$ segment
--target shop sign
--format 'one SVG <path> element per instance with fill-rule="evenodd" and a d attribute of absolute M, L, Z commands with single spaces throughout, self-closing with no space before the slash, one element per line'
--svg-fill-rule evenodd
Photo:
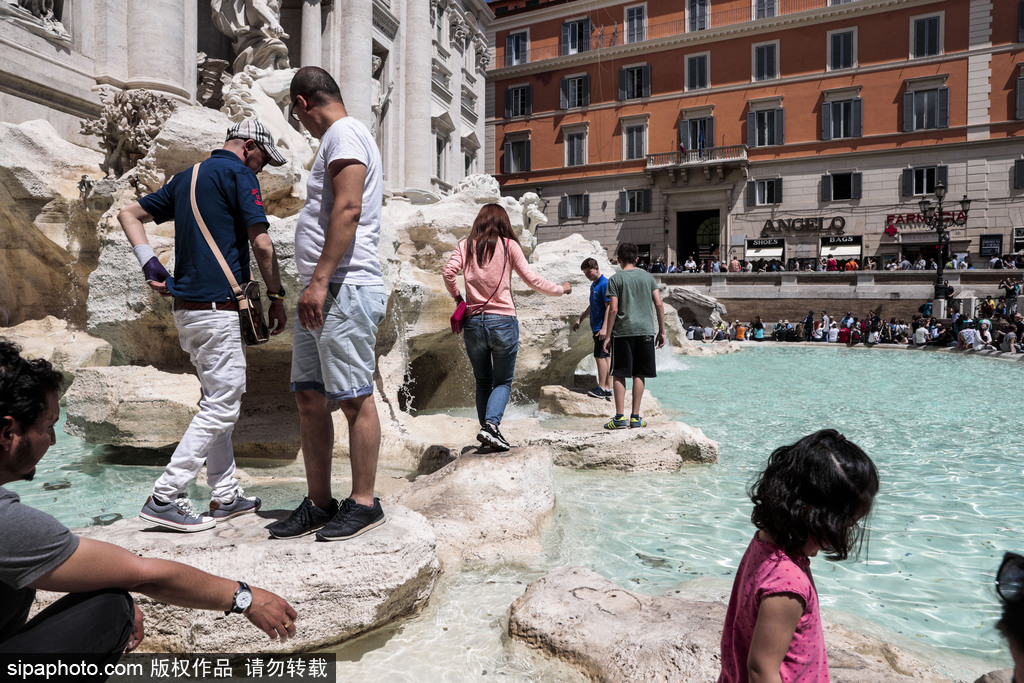
<path fill-rule="evenodd" d="M 1003 235 L 983 235 L 979 237 L 980 251 L 980 256 L 994 256 L 1002 254 Z"/>
<path fill-rule="evenodd" d="M 888 228 L 893 227 L 902 230 L 932 230 L 931 225 L 927 223 L 923 215 L 919 213 L 904 213 L 902 214 L 890 214 L 886 216 L 885 225 L 888 233 Z M 943 211 L 941 215 L 944 222 L 959 221 L 966 221 L 967 215 L 964 211 L 954 212 L 947 212 Z"/>
<path fill-rule="evenodd" d="M 764 238 L 760 239 L 753 239 L 747 240 L 747 247 L 753 249 L 778 248 L 783 248 L 784 246 L 785 240 L 781 238 Z"/>
<path fill-rule="evenodd" d="M 1019 227 L 1013 229 L 1013 251 L 1018 252 L 1024 249 L 1024 228 Z"/>
<path fill-rule="evenodd" d="M 767 219 L 761 231 L 762 237 L 773 234 L 780 234 L 790 232 L 835 232 L 841 235 L 844 231 L 846 222 L 844 217 L 839 216 L 830 218 L 818 217 L 809 218 L 775 219 Z"/>
<path fill-rule="evenodd" d="M 821 243 L 822 247 L 844 245 L 858 245 L 862 244 L 862 236 L 845 235 L 841 236 L 821 237 Z"/>

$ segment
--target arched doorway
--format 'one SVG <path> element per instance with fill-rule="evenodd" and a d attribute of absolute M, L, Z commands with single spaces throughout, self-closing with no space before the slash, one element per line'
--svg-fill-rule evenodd
<path fill-rule="evenodd" d="M 694 211 L 677 212 L 676 216 L 677 224 L 677 254 L 679 262 L 684 262 L 686 258 L 692 255 L 698 260 L 710 258 L 719 252 L 721 237 L 720 215 L 718 210 Z"/>

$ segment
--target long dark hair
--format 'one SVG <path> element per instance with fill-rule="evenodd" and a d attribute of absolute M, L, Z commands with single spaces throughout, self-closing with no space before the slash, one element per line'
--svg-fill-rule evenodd
<path fill-rule="evenodd" d="M 852 549 L 861 545 L 862 529 L 858 521 L 869 513 L 879 488 L 879 478 L 874 464 L 864 451 L 835 430 L 824 429 L 802 438 L 796 443 L 776 449 L 769 458 L 766 468 L 751 487 L 749 493 L 754 506 L 751 519 L 754 525 L 771 535 L 775 543 L 791 553 L 801 553 L 808 540 L 816 542 L 831 560 L 846 560 Z"/>
<path fill-rule="evenodd" d="M 478 266 L 483 267 L 493 256 L 499 239 L 507 239 L 518 243 L 518 239 L 512 229 L 506 210 L 498 204 L 492 203 L 483 206 L 478 213 L 467 239 L 467 260 L 472 260 L 475 252 Z"/>

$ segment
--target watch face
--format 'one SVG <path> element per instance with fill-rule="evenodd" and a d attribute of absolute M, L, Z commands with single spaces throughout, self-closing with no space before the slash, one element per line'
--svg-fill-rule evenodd
<path fill-rule="evenodd" d="M 246 590 L 241 590 L 237 595 L 235 599 L 235 603 L 238 609 L 243 611 L 249 607 L 252 601 L 252 595 L 250 591 Z"/>

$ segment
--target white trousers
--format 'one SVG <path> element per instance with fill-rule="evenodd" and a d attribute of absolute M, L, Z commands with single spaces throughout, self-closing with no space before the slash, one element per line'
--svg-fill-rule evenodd
<path fill-rule="evenodd" d="M 201 382 L 202 392 L 199 408 L 173 454 L 164 472 L 155 484 L 154 495 L 167 502 L 175 499 L 197 475 L 205 462 L 212 499 L 225 503 L 231 502 L 237 494 L 238 483 L 234 476 L 235 466 L 231 436 L 240 412 L 241 399 L 246 387 L 246 371 L 245 350 L 241 338 L 237 311 L 178 310 L 173 313 L 182 349 L 188 353 Z"/>

